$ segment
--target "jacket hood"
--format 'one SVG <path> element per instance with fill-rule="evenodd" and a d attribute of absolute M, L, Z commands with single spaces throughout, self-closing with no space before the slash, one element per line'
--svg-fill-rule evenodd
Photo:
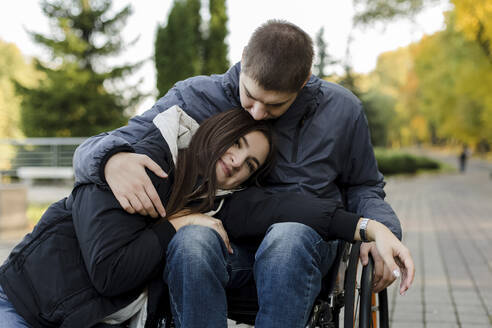
<path fill-rule="evenodd" d="M 234 106 L 240 108 L 241 106 L 239 91 L 239 77 L 241 70 L 241 64 L 242 63 L 238 62 L 229 69 L 223 76 L 222 85 L 223 89 L 229 100 Z"/>
<path fill-rule="evenodd" d="M 176 164 L 178 152 L 179 149 L 186 148 L 189 144 L 193 135 L 199 127 L 198 123 L 186 113 L 178 106 L 176 104 L 167 110 L 157 115 L 153 120 L 154 125 L 158 128 L 168 145 L 173 159 L 174 164 Z"/>

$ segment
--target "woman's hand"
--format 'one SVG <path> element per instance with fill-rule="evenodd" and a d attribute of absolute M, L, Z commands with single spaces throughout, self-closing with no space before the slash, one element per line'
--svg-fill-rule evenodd
<path fill-rule="evenodd" d="M 372 241 L 375 241 L 377 250 L 385 263 L 391 271 L 395 278 L 401 277 L 400 294 L 404 294 L 412 284 L 415 273 L 415 269 L 413 260 L 409 250 L 402 244 L 386 226 L 374 220 L 370 220 L 367 226 L 367 238 Z M 357 227 L 355 236 L 357 240 L 360 240 L 359 231 L 359 224 Z"/>
<path fill-rule="evenodd" d="M 145 170 L 146 167 L 162 178 L 166 178 L 167 174 L 162 169 L 162 168 L 146 155 L 124 152 L 120 152 L 110 157 L 105 166 L 104 171 L 106 181 L 111 189 L 116 198 L 124 210 L 131 214 L 137 212 L 142 215 L 149 215 L 154 218 L 165 217 L 166 213 L 158 194 Z"/>
<path fill-rule="evenodd" d="M 184 226 L 189 225 L 199 225 L 211 228 L 218 232 L 222 238 L 228 250 L 228 252 L 232 254 L 233 252 L 228 236 L 223 226 L 222 221 L 219 220 L 207 215 L 199 213 L 193 213 L 177 217 L 173 217 L 169 218 L 169 222 L 173 225 L 176 230 L 177 231 Z"/>

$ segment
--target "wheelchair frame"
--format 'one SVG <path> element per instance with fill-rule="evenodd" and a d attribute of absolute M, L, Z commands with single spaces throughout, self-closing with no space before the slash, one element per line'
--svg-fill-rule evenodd
<path fill-rule="evenodd" d="M 315 302 L 306 328 L 340 328 L 340 313 L 343 309 L 343 328 L 359 328 L 389 328 L 389 323 L 387 291 L 384 290 L 376 295 L 371 291 L 374 264 L 371 256 L 368 266 L 362 267 L 359 260 L 360 242 L 353 244 L 342 242 L 333 268 L 324 278 L 321 292 Z M 256 291 L 253 289 L 254 294 L 246 295 L 228 295 L 228 318 L 239 323 L 254 325 L 255 320 L 258 309 Z"/>
<path fill-rule="evenodd" d="M 389 322 L 388 299 L 386 289 L 377 294 L 372 292 L 372 284 L 374 263 L 371 256 L 369 262 L 364 268 L 359 261 L 360 245 L 360 241 L 352 245 L 344 243 L 342 247 L 342 253 L 338 263 L 337 274 L 334 282 L 325 280 L 334 277 L 329 275 L 322 281 L 328 283 L 329 292 L 326 294 L 326 285 L 315 302 L 307 328 L 340 328 L 340 314 L 343 308 L 343 328 L 374 328 L 378 327 L 383 328 L 389 328 Z"/>

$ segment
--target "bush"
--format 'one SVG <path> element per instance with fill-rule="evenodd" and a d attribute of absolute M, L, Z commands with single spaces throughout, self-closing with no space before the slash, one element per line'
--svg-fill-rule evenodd
<path fill-rule="evenodd" d="M 420 170 L 439 170 L 441 167 L 440 163 L 427 157 L 417 156 L 406 153 L 388 150 L 376 149 L 375 151 L 376 159 L 378 163 L 379 170 L 385 175 L 400 174 L 413 174 Z"/>

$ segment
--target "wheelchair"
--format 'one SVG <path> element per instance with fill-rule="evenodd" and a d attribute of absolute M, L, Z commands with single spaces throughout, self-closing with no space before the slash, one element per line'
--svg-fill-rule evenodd
<path fill-rule="evenodd" d="M 387 290 L 380 291 L 377 295 L 371 291 L 374 264 L 371 257 L 368 265 L 363 267 L 359 260 L 360 242 L 353 244 L 341 241 L 335 264 L 327 275 L 323 278 L 322 289 L 315 302 L 306 328 L 353 328 L 357 327 L 364 328 L 389 328 L 388 302 Z M 255 286 L 251 285 L 235 290 L 228 291 L 227 297 L 228 303 L 228 318 L 239 323 L 254 325 L 258 306 Z"/>

